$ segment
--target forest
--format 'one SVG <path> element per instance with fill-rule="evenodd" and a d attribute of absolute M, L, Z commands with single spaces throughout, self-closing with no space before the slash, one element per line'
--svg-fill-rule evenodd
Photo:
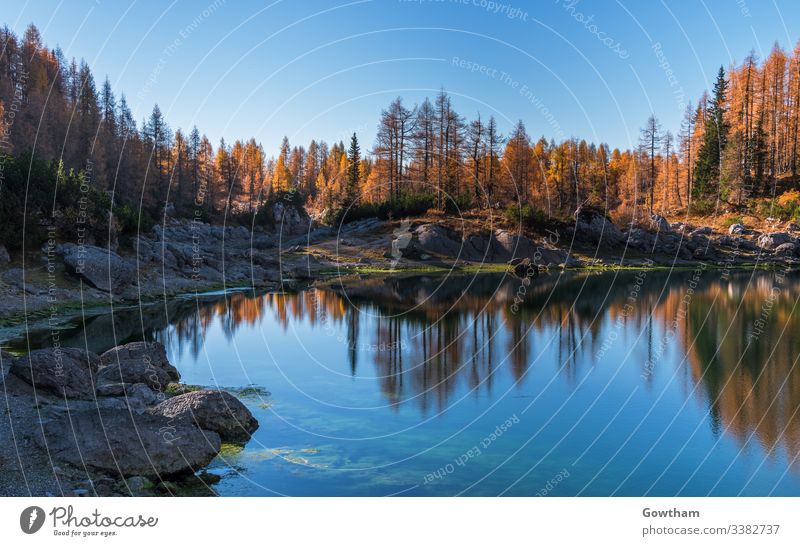
<path fill-rule="evenodd" d="M 655 114 L 644 122 L 636 148 L 621 150 L 575 138 L 557 141 L 529 135 L 521 119 L 507 135 L 500 134 L 494 116 L 467 119 L 457 112 L 446 90 L 413 106 L 396 97 L 379 115 L 374 143 L 363 150 L 356 133 L 348 143 L 314 140 L 303 146 L 283 138 L 276 157 L 267 157 L 262 144 L 251 138 L 213 144 L 197 127 L 172 129 L 156 104 L 147 118 L 137 123 L 123 93 L 116 93 L 107 77 L 99 86 L 86 61 L 67 60 L 59 48 L 47 49 L 36 26 L 30 25 L 20 38 L 5 26 L 0 32 L 0 176 L 0 240 L 12 249 L 20 246 L 22 227 L 33 242 L 49 224 L 68 225 L 64 220 L 84 216 L 99 239 L 112 222 L 124 233 L 145 229 L 167 214 L 211 222 L 266 223 L 265 204 L 288 195 L 325 223 L 368 216 L 411 215 L 433 210 L 454 214 L 469 210 L 523 208 L 527 217 L 565 219 L 584 203 L 600 207 L 620 219 L 633 222 L 650 214 L 708 214 L 722 210 L 794 218 L 800 214 L 798 174 L 798 133 L 800 118 L 800 46 L 790 53 L 776 44 L 764 60 L 751 53 L 739 64 L 720 68 L 713 88 L 687 107 L 678 134 L 663 130 Z"/>

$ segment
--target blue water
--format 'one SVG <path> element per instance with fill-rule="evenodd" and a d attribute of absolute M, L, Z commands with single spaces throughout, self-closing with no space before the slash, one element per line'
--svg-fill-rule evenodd
<path fill-rule="evenodd" d="M 237 391 L 261 425 L 244 449 L 227 447 L 209 469 L 222 477 L 215 489 L 220 495 L 591 495 L 795 495 L 800 493 L 800 373 L 794 364 L 800 343 L 796 307 L 800 279 L 795 273 L 698 271 L 543 275 L 528 286 L 506 275 L 392 277 L 335 281 L 330 286 L 284 294 L 235 293 L 219 298 L 171 302 L 142 317 L 139 310 L 119 311 L 113 319 L 125 339 L 109 340 L 99 334 L 110 317 L 98 317 L 73 326 L 72 340 L 89 340 L 98 351 L 119 342 L 142 338 L 162 340 L 185 382 Z"/>

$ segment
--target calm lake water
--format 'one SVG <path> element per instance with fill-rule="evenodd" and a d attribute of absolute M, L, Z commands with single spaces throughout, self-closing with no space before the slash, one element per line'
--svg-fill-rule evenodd
<path fill-rule="evenodd" d="M 700 269 L 679 272 L 651 271 L 616 273 L 546 274 L 527 287 L 518 279 L 500 274 L 461 276 L 398 276 L 333 282 L 330 287 L 283 294 L 238 293 L 119 311 L 72 324 L 62 336 L 99 352 L 115 344 L 142 338 L 162 340 L 185 382 L 239 390 L 262 426 L 243 449 L 227 448 L 209 469 L 222 477 L 215 489 L 220 495 L 795 495 L 800 494 L 800 370 L 795 368 L 800 350 L 800 318 L 795 308 L 800 290 L 800 275 L 781 271 L 738 271 L 726 276 L 721 271 Z M 43 333 L 30 332 L 33 345 L 44 343 Z"/>

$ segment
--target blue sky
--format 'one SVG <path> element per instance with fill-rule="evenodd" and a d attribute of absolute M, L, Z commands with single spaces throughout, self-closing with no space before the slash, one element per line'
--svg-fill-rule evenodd
<path fill-rule="evenodd" d="M 82 57 L 89 63 L 99 84 L 107 74 L 117 92 L 124 91 L 139 121 L 157 101 L 173 128 L 197 126 L 213 140 L 256 137 L 272 155 L 285 133 L 293 144 L 306 144 L 310 139 L 339 140 L 356 131 L 367 148 L 372 145 L 379 112 L 398 94 L 410 105 L 444 87 L 453 95 L 457 110 L 466 117 L 495 115 L 506 134 L 517 119 L 523 119 L 531 135 L 558 139 L 574 136 L 626 148 L 638 139 L 638 130 L 652 110 L 669 130 L 677 131 L 684 104 L 711 86 L 719 66 L 740 61 L 751 49 L 764 58 L 776 41 L 790 50 L 800 37 L 789 32 L 800 27 L 800 3 L 793 1 L 720 0 L 716 1 L 635 1 L 546 0 L 539 2 L 515 0 L 268 0 L 262 3 L 227 0 L 113 2 L 109 0 L 0 0 L 2 22 L 21 34 L 31 21 L 37 25 L 50 48 L 58 44 L 68 57 Z"/>

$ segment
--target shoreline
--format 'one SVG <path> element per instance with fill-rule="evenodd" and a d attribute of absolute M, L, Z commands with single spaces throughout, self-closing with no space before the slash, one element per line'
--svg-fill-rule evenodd
<path fill-rule="evenodd" d="M 513 269 L 507 264 L 463 264 L 450 267 L 442 266 L 379 268 L 348 267 L 337 270 L 320 271 L 317 276 L 302 283 L 290 280 L 289 286 L 240 284 L 224 286 L 209 287 L 199 290 L 167 294 L 168 300 L 214 299 L 237 293 L 279 293 L 286 290 L 297 291 L 312 288 L 319 283 L 325 283 L 337 278 L 348 280 L 353 278 L 425 275 L 469 275 L 506 273 L 514 276 Z M 128 310 L 140 307 L 148 307 L 164 302 L 164 298 L 151 295 L 138 300 L 121 299 L 113 302 L 93 300 L 87 303 L 80 300 L 70 300 L 24 313 L 0 316 L 0 330 L 11 330 L 26 323 L 26 329 L 37 330 L 47 325 L 56 329 L 81 316 L 93 317 L 110 314 L 117 310 Z M 680 272 L 691 271 L 702 265 L 708 271 L 721 271 L 770 270 L 777 269 L 800 270 L 800 264 L 768 262 L 729 265 L 711 264 L 699 261 L 672 266 L 654 263 L 650 265 L 585 265 L 574 267 L 544 269 L 542 274 L 585 273 L 599 274 L 630 271 L 673 271 Z M 58 314 L 59 321 L 48 320 Z"/>

